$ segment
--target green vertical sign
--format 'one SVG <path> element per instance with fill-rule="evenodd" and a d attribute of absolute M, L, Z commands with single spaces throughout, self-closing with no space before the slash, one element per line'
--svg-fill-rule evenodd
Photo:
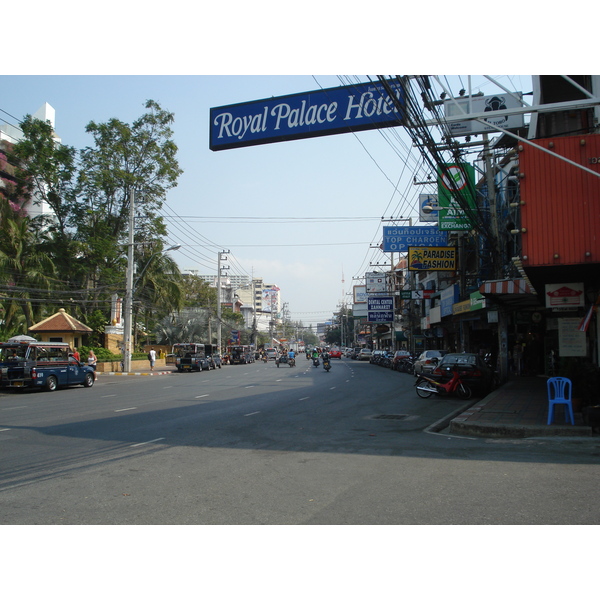
<path fill-rule="evenodd" d="M 439 213 L 439 229 L 449 231 L 461 231 L 473 229 L 473 224 L 468 214 L 463 207 L 467 206 L 475 212 L 475 176 L 473 166 L 467 163 L 450 163 L 438 168 L 438 204 L 440 208 Z"/>

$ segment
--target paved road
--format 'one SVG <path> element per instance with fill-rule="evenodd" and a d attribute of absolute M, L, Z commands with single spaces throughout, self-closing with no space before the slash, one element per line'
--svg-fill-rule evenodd
<path fill-rule="evenodd" d="M 419 399 L 414 392 L 412 377 L 353 360 L 334 361 L 330 374 L 315 368 L 302 357 L 295 368 L 261 363 L 229 366 L 217 371 L 149 377 L 101 377 L 92 389 L 76 388 L 49 393 L 10 393 L 0 395 L 0 524 L 540 524 L 544 523 L 595 524 L 600 520 L 595 505 L 599 467 L 600 443 L 598 439 L 485 440 L 426 433 L 427 427 L 463 405 L 459 399 Z"/>

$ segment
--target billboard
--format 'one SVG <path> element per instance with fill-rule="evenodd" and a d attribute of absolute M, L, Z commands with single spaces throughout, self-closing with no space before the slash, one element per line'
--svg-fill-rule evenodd
<path fill-rule="evenodd" d="M 365 274 L 366 288 L 366 293 L 379 293 L 387 291 L 386 277 L 385 273 L 375 272 L 368 272 Z"/>
<path fill-rule="evenodd" d="M 448 233 L 439 230 L 437 226 L 385 226 L 383 229 L 383 235 L 382 252 L 408 252 L 409 246 L 445 246 L 448 242 Z"/>
<path fill-rule="evenodd" d="M 390 97 L 382 83 L 376 82 L 363 83 L 253 101 L 210 109 L 210 149 L 214 151 L 307 138 L 402 125 L 403 115 L 396 106 L 404 106 L 404 92 L 399 82 L 393 79 L 386 82 L 392 90 L 397 101 Z"/>
<path fill-rule="evenodd" d="M 368 297 L 368 310 L 367 321 L 373 323 L 382 323 L 393 322 L 394 318 L 394 296 L 389 296 L 381 297 Z"/>
<path fill-rule="evenodd" d="M 408 268 L 412 271 L 456 271 L 456 247 L 410 247 L 408 257 Z"/>
<path fill-rule="evenodd" d="M 486 113 L 490 114 L 482 119 L 486 122 L 496 126 L 494 128 L 477 120 L 459 121 L 450 121 L 448 125 L 453 136 L 464 136 L 485 133 L 497 133 L 497 127 L 504 129 L 516 129 L 524 126 L 524 114 L 512 115 L 494 115 L 493 112 L 523 107 L 522 92 L 518 92 L 513 95 L 509 94 L 499 94 L 490 96 L 468 97 L 445 100 L 444 104 L 445 118 L 459 116 L 463 114 Z"/>
<path fill-rule="evenodd" d="M 472 221 L 463 207 L 467 206 L 474 211 L 476 210 L 475 199 L 475 178 L 474 167 L 467 163 L 453 163 L 438 167 L 438 183 L 439 229 L 445 231 L 461 231 L 473 229 Z"/>

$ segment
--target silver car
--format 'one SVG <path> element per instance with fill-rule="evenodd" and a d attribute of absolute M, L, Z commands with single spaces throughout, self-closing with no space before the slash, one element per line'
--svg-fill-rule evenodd
<path fill-rule="evenodd" d="M 438 364 L 441 359 L 448 352 L 445 350 L 426 350 L 420 354 L 414 365 L 414 375 L 423 374 L 431 374 Z"/>

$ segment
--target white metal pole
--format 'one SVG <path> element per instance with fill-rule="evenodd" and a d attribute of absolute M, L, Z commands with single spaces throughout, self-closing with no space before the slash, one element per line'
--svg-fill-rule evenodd
<path fill-rule="evenodd" d="M 131 189 L 130 194 L 129 221 L 129 228 L 127 256 L 126 290 L 124 308 L 124 330 L 123 353 L 123 368 L 124 372 L 130 372 L 131 368 L 131 361 L 132 317 L 133 286 L 134 268 L 134 204 L 135 192 Z"/>
<path fill-rule="evenodd" d="M 221 353 L 222 332 L 221 321 L 221 251 L 218 254 L 218 265 L 217 288 L 217 352 Z"/>

